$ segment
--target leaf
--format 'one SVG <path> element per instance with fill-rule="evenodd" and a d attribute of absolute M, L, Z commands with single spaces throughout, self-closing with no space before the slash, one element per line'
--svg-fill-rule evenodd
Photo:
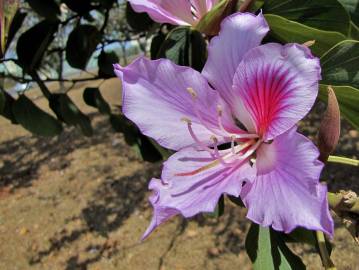
<path fill-rule="evenodd" d="M 359 25 L 359 0 L 338 0 L 344 7 L 347 10 L 351 17 L 351 19 L 358 27 Z"/>
<path fill-rule="evenodd" d="M 99 56 L 98 59 L 98 65 L 99 69 L 98 73 L 100 77 L 104 78 L 108 78 L 115 77 L 115 75 L 113 65 L 114 64 L 119 62 L 119 59 L 117 55 L 114 51 L 110 52 L 108 52 L 102 51 Z"/>
<path fill-rule="evenodd" d="M 359 27 L 357 26 L 352 22 L 351 21 L 350 28 L 349 37 L 356 40 L 359 40 Z"/>
<path fill-rule="evenodd" d="M 252 223 L 246 238 L 245 245 L 248 255 L 252 261 L 254 270 L 270 270 L 274 269 L 289 270 L 301 270 L 306 268 L 305 266 L 299 257 L 292 253 L 285 243 L 282 236 L 277 232 L 269 228 L 264 228 L 254 223 Z"/>
<path fill-rule="evenodd" d="M 128 2 L 127 1 L 126 8 L 126 20 L 128 24 L 134 31 L 141 32 L 146 31 L 150 29 L 154 23 L 147 13 L 138 13 L 134 11 L 130 3 Z"/>
<path fill-rule="evenodd" d="M 43 20 L 43 21 L 37 24 L 28 30 L 19 37 L 16 49 L 19 64 L 26 72 L 30 73 L 34 70 L 38 69 L 40 65 L 42 59 L 47 48 L 50 44 L 54 38 L 54 34 L 56 33 L 58 26 L 58 22 L 54 23 L 47 20 Z"/>
<path fill-rule="evenodd" d="M 2 103 L 0 113 L 1 115 L 11 121 L 12 124 L 18 124 L 18 123 L 15 118 L 12 109 L 12 107 L 15 101 L 15 99 L 6 92 L 2 90 L 0 90 Z"/>
<path fill-rule="evenodd" d="M 92 136 L 93 132 L 91 125 L 90 119 L 78 109 L 78 108 L 66 94 L 52 94 L 49 99 L 49 104 L 50 108 L 54 111 L 58 118 L 59 119 L 69 125 L 72 125 L 81 129 L 82 133 L 86 136 Z"/>
<path fill-rule="evenodd" d="M 300 227 L 298 228 L 297 228 L 290 233 L 288 234 L 281 233 L 286 242 L 290 242 L 305 243 L 310 245 L 314 247 L 317 245 L 317 239 L 316 241 L 315 231 L 313 231 Z"/>
<path fill-rule="evenodd" d="M 20 11 L 22 10 L 18 9 L 10 25 L 10 26 L 6 43 L 5 47 L 5 51 L 8 49 L 11 43 L 17 32 L 21 27 L 25 18 L 26 18 L 27 15 L 28 14 Z"/>
<path fill-rule="evenodd" d="M 267 0 L 263 7 L 263 12 L 265 13 L 278 15 L 287 19 L 293 21 L 315 28 L 323 30 L 340 32 L 345 35 L 348 35 L 350 21 L 350 17 L 342 5 L 336 0 L 308 0 L 303 3 L 303 0 L 290 0 L 286 1 L 280 0 Z"/>
<path fill-rule="evenodd" d="M 101 39 L 101 34 L 98 29 L 94 26 L 90 25 L 78 25 L 70 34 L 67 42 L 66 49 L 66 59 L 72 67 L 84 70 L 88 62 L 96 48 Z"/>
<path fill-rule="evenodd" d="M 153 60 L 158 59 L 158 55 L 161 47 L 166 38 L 166 36 L 161 32 L 163 31 L 158 31 L 158 32 L 153 38 L 151 44 L 150 51 L 151 59 Z"/>
<path fill-rule="evenodd" d="M 199 71 L 201 71 L 205 63 L 207 55 L 206 54 L 206 43 L 204 39 L 200 33 L 196 30 L 192 30 L 188 27 L 177 27 L 169 33 L 162 45 L 160 49 L 158 54 L 158 58 L 166 58 L 171 60 L 175 63 L 179 65 L 186 66 L 190 66 L 194 68 Z"/>
<path fill-rule="evenodd" d="M 84 89 L 83 98 L 86 104 L 93 107 L 97 108 L 102 114 L 110 114 L 111 112 L 110 106 L 108 104 L 104 99 L 101 94 L 98 88 L 86 88 L 85 91 Z"/>
<path fill-rule="evenodd" d="M 340 111 L 342 116 L 352 124 L 355 128 L 359 130 L 359 105 L 358 107 L 359 101 L 359 90 L 353 87 L 347 86 L 332 86 L 340 106 Z M 328 85 L 320 84 L 319 99 L 325 102 L 327 101 L 327 89 Z"/>
<path fill-rule="evenodd" d="M 145 161 L 152 162 L 156 162 L 162 160 L 162 157 L 160 153 L 157 149 L 152 143 L 149 138 L 141 134 L 137 127 L 130 121 L 122 115 L 118 115 L 110 114 L 110 121 L 112 126 L 115 131 L 123 133 L 126 143 L 132 147 L 141 158 Z"/>
<path fill-rule="evenodd" d="M 323 84 L 339 86 L 351 86 L 359 89 L 359 41 L 345 40 L 332 48 L 321 57 L 322 75 L 322 79 L 321 83 Z"/>
<path fill-rule="evenodd" d="M 45 0 L 47 1 L 41 0 L 26 0 L 26 1 L 30 6 L 33 10 L 41 16 L 51 21 L 56 21 L 60 15 L 61 13 L 59 7 L 54 0 Z"/>
<path fill-rule="evenodd" d="M 275 38 L 284 43 L 294 42 L 297 43 L 302 43 L 306 42 L 310 40 L 315 40 L 315 44 L 311 48 L 312 52 L 319 57 L 336 44 L 346 39 L 346 38 L 343 34 L 336 32 L 319 30 L 290 20 L 284 18 L 276 15 L 270 14 L 266 14 L 265 17 L 271 29 L 271 33 Z"/>
<path fill-rule="evenodd" d="M 13 104 L 12 109 L 14 116 L 18 123 L 22 125 L 26 129 L 32 133 L 36 135 L 49 137 L 57 135 L 62 132 L 62 127 L 61 123 L 52 116 L 40 109 L 29 99 L 25 95 L 21 95 Z"/>

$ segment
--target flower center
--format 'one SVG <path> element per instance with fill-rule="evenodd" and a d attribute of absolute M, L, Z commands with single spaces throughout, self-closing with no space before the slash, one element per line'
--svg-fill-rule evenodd
<path fill-rule="evenodd" d="M 218 128 L 215 129 L 209 126 L 208 121 L 204 121 L 203 117 L 200 112 L 197 100 L 198 94 L 191 88 L 187 88 L 187 90 L 192 96 L 194 103 L 194 112 L 201 125 L 205 127 L 212 134 L 210 138 L 211 144 L 202 141 L 195 133 L 193 129 L 193 124 L 190 118 L 184 117 L 181 120 L 186 123 L 189 132 L 199 150 L 206 151 L 212 156 L 214 160 L 205 166 L 190 172 L 175 174 L 178 176 L 194 175 L 211 168 L 220 164 L 227 167 L 231 167 L 236 166 L 249 160 L 261 144 L 264 141 L 256 134 L 245 133 L 241 134 L 235 134 L 230 132 L 224 127 L 223 120 L 223 110 L 222 106 L 218 104 L 216 108 L 217 114 L 217 124 Z M 225 144 L 230 143 L 230 147 L 222 151 L 219 150 L 219 141 Z"/>

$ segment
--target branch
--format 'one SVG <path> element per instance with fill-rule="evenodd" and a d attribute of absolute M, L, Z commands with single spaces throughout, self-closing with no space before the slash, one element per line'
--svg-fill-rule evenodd
<path fill-rule="evenodd" d="M 92 81 L 102 79 L 104 79 L 103 78 L 99 76 L 95 76 L 95 77 L 88 78 L 74 79 L 63 79 L 49 78 L 42 80 L 41 81 L 45 83 L 48 82 L 67 82 L 74 83 Z M 32 75 L 32 79 L 28 79 L 21 77 L 15 76 L 11 74 L 0 74 L 0 78 L 4 78 L 8 77 L 16 81 L 21 83 L 25 83 L 38 82 Z"/>

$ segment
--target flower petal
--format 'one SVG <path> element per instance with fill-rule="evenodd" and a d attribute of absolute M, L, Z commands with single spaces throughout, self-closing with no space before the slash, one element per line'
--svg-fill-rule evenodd
<path fill-rule="evenodd" d="M 168 23 L 176 25 L 193 25 L 195 22 L 194 18 L 191 12 L 191 6 L 190 1 L 186 0 L 179 0 L 175 1 L 171 0 L 129 0 L 133 9 L 137 12 L 144 12 L 148 13 L 151 18 L 155 21 L 161 23 Z"/>
<path fill-rule="evenodd" d="M 209 11 L 211 10 L 213 6 L 217 4 L 218 0 L 190 0 L 191 3 L 195 9 L 198 20 L 199 19 L 203 16 Z"/>
<path fill-rule="evenodd" d="M 216 162 L 214 158 L 206 151 L 198 151 L 192 148 L 185 148 L 172 156 L 165 162 L 162 174 L 162 180 L 153 179 L 148 187 L 154 191 L 150 199 L 154 209 L 154 213 L 151 223 L 143 237 L 145 238 L 159 225 L 171 217 L 177 214 L 181 214 L 185 217 L 191 217 L 201 212 L 213 212 L 221 195 L 224 193 L 239 197 L 243 181 L 249 180 L 255 176 L 255 170 L 248 164 L 238 165 L 234 167 L 228 167 Z M 178 175 L 196 170 L 212 163 L 214 161 L 216 166 L 210 166 L 205 170 L 189 175 Z M 221 151 L 222 155 L 229 151 Z"/>
<path fill-rule="evenodd" d="M 234 74 L 244 55 L 251 49 L 260 45 L 263 38 L 269 30 L 268 26 L 262 14 L 256 16 L 250 13 L 237 13 L 224 19 L 221 25 L 221 30 L 218 36 L 213 38 L 210 42 L 208 49 L 208 59 L 202 72 L 202 73 L 216 90 L 218 90 L 227 103 L 234 106 L 237 104 L 233 104 L 234 93 L 232 89 Z"/>
<path fill-rule="evenodd" d="M 251 116 L 255 123 L 256 133 L 263 136 L 265 140 L 270 140 L 288 130 L 307 114 L 313 105 L 318 93 L 318 82 L 321 78 L 321 71 L 319 59 L 313 56 L 307 47 L 297 44 L 288 44 L 284 46 L 278 44 L 270 43 L 255 48 L 248 52 L 244 57 L 236 72 L 234 80 L 235 103 L 243 104 Z M 236 116 L 240 119 L 240 112 L 234 112 Z"/>
<path fill-rule="evenodd" d="M 294 128 L 289 131 L 279 136 L 270 144 L 263 144 L 257 152 L 257 159 L 256 166 L 258 171 L 256 179 L 252 182 L 245 185 L 242 190 L 241 196 L 248 209 L 247 217 L 254 222 L 264 226 L 271 226 L 276 230 L 282 231 L 288 233 L 298 226 L 313 230 L 320 230 L 330 235 L 333 235 L 333 221 L 329 211 L 326 192 L 326 186 L 319 183 L 319 177 L 324 164 L 317 160 L 319 153 L 317 149 L 310 140 L 296 132 Z"/>
<path fill-rule="evenodd" d="M 219 135 L 224 133 L 218 128 L 217 109 L 217 105 L 221 105 L 223 112 L 223 125 L 229 130 L 235 130 L 236 128 L 230 112 L 217 92 L 211 89 L 207 82 L 201 74 L 191 68 L 178 66 L 168 60 L 164 59 L 152 61 L 142 57 L 133 62 L 133 63 L 125 68 L 115 64 L 115 72 L 122 81 L 123 93 L 123 111 L 127 118 L 133 121 L 140 129 L 142 133 L 155 139 L 158 143 L 167 148 L 178 150 L 187 146 L 193 145 L 194 141 L 189 132 L 187 124 L 180 120 L 184 117 L 189 118 L 192 122 L 192 128 L 197 137 L 206 144 L 212 144 L 211 137 L 215 131 Z M 190 87 L 193 88 L 197 96 L 194 101 L 193 96 L 186 89 Z M 209 129 L 205 128 L 204 123 Z M 196 115 L 200 114 L 200 118 Z"/>

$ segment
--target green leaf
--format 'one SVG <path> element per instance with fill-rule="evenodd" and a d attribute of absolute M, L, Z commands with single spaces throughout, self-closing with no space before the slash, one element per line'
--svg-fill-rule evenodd
<path fill-rule="evenodd" d="M 158 59 L 159 52 L 162 45 L 166 38 L 166 36 L 161 32 L 163 31 L 159 31 L 153 38 L 151 44 L 150 52 L 151 58 L 152 60 L 157 59 Z"/>
<path fill-rule="evenodd" d="M 160 49 L 158 54 L 158 58 L 166 58 L 171 60 L 175 63 L 179 65 L 186 66 L 190 66 L 194 68 L 199 71 L 201 71 L 205 63 L 207 55 L 206 54 L 206 43 L 201 33 L 195 30 L 192 30 L 188 27 L 177 27 L 170 32 L 163 43 Z"/>
<path fill-rule="evenodd" d="M 58 22 L 53 22 L 46 20 L 44 20 L 31 28 L 21 35 L 18 40 L 16 50 L 19 64 L 25 71 L 29 73 L 39 68 L 42 59 L 47 48 L 50 44 L 54 38 L 54 34 L 56 33 L 58 26 Z"/>
<path fill-rule="evenodd" d="M 26 1 L 30 6 L 33 10 L 41 16 L 51 21 L 57 20 L 61 13 L 59 7 L 54 0 L 45 0 L 47 1 L 41 0 L 26 0 Z"/>
<path fill-rule="evenodd" d="M 20 29 L 26 16 L 28 14 L 20 11 L 22 10 L 18 9 L 10 25 L 10 26 L 6 43 L 5 50 L 6 51 L 9 47 L 18 30 Z"/>
<path fill-rule="evenodd" d="M 62 127 L 61 123 L 52 116 L 40 109 L 29 99 L 25 95 L 21 95 L 13 104 L 12 109 L 14 116 L 18 123 L 22 125 L 26 129 L 35 135 L 46 136 L 48 137 L 57 135 L 62 132 Z"/>
<path fill-rule="evenodd" d="M 290 242 L 305 243 L 315 247 L 317 243 L 315 232 L 304 228 L 299 227 L 301 228 L 297 228 L 290 233 L 288 234 L 281 233 L 286 242 Z"/>
<path fill-rule="evenodd" d="M 278 15 L 290 20 L 315 28 L 323 30 L 340 32 L 345 35 L 348 34 L 350 19 L 349 15 L 341 4 L 336 0 L 308 0 L 304 2 L 303 0 L 290 0 L 286 1 L 280 0 L 267 0 L 263 7 L 263 12 L 265 13 Z"/>
<path fill-rule="evenodd" d="M 355 88 L 359 88 L 359 41 L 347 40 L 338 44 L 332 48 L 321 57 L 322 75 L 322 84 L 339 86 L 351 86 Z"/>
<path fill-rule="evenodd" d="M 85 91 L 84 89 L 83 98 L 86 104 L 93 107 L 97 108 L 102 114 L 110 114 L 111 112 L 110 106 L 108 104 L 104 99 L 101 94 L 98 88 L 86 88 Z"/>
<path fill-rule="evenodd" d="M 355 128 L 359 130 L 359 105 L 358 107 L 359 101 L 359 90 L 353 87 L 347 86 L 332 86 L 335 92 L 339 104 L 341 115 L 352 124 Z M 319 97 L 322 101 L 326 102 L 327 96 L 327 85 L 321 84 L 320 86 Z"/>
<path fill-rule="evenodd" d="M 350 24 L 350 28 L 349 37 L 356 40 L 359 40 L 359 27 L 357 26 L 352 22 Z"/>
<path fill-rule="evenodd" d="M 1 115 L 11 121 L 12 124 L 18 124 L 18 123 L 15 118 L 12 109 L 13 105 L 15 101 L 15 99 L 6 92 L 1 90 L 0 90 L 2 103 L 1 107 L 0 114 Z"/>
<path fill-rule="evenodd" d="M 99 56 L 98 59 L 98 66 L 99 68 L 98 75 L 103 78 L 108 78 L 115 77 L 115 75 L 113 65 L 119 62 L 119 59 L 117 55 L 114 51 L 110 52 L 108 52 L 102 51 Z"/>
<path fill-rule="evenodd" d="M 343 34 L 336 32 L 319 30 L 290 20 L 284 18 L 276 15 L 270 14 L 266 14 L 265 17 L 270 27 L 271 31 L 270 34 L 280 41 L 284 43 L 294 42 L 297 43 L 303 43 L 311 40 L 315 40 L 315 44 L 310 48 L 315 55 L 320 56 L 330 49 L 336 44 L 346 39 L 346 38 Z"/>
<path fill-rule="evenodd" d="M 130 3 L 128 2 L 127 1 L 126 8 L 126 20 L 129 26 L 134 30 L 138 32 L 146 31 L 150 29 L 154 23 L 147 13 L 138 13 L 134 11 Z"/>
<path fill-rule="evenodd" d="M 359 0 L 338 0 L 344 7 L 347 10 L 351 17 L 351 19 L 358 27 L 359 25 Z"/>
<path fill-rule="evenodd" d="M 69 125 L 72 125 L 81 129 L 82 133 L 86 136 L 92 136 L 93 132 L 91 125 L 90 119 L 78 109 L 78 108 L 66 94 L 52 94 L 49 99 L 49 104 L 50 108 L 54 111 L 58 118 L 59 119 Z"/>
<path fill-rule="evenodd" d="M 101 34 L 98 29 L 94 26 L 90 25 L 78 25 L 70 34 L 67 42 L 66 49 L 66 59 L 72 67 L 84 70 L 91 56 L 92 55 L 101 39 Z"/>
<path fill-rule="evenodd" d="M 279 269 L 284 270 L 301 270 L 306 268 L 300 258 L 290 251 L 290 250 L 286 245 L 282 236 L 277 232 L 269 228 L 263 228 L 256 224 L 252 223 L 246 238 L 245 245 L 248 255 L 252 261 L 254 270 L 275 270 Z"/>

